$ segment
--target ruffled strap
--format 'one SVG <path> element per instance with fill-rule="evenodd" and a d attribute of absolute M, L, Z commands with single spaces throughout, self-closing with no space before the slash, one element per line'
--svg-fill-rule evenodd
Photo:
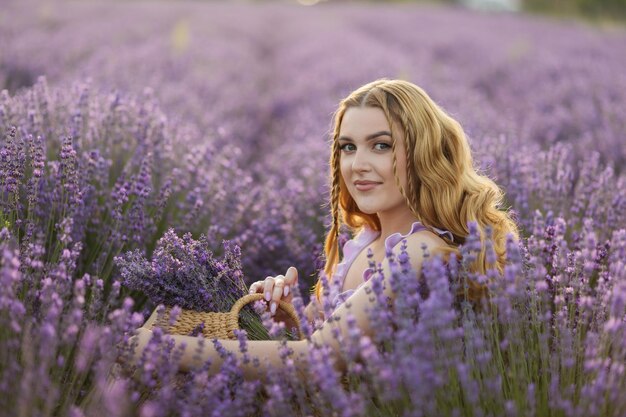
<path fill-rule="evenodd" d="M 385 247 L 387 251 L 391 251 L 393 247 L 394 247 L 404 239 L 410 235 L 418 231 L 425 230 L 430 230 L 420 222 L 417 221 L 412 224 L 410 231 L 404 235 L 399 232 L 394 233 L 387 237 L 385 241 Z M 434 227 L 432 229 L 440 235 L 446 234 L 450 240 L 453 240 L 452 232 Z"/>
<path fill-rule="evenodd" d="M 378 232 L 366 227 L 354 238 L 347 241 L 343 247 L 343 261 L 337 264 L 333 280 L 337 279 L 341 280 L 341 284 L 343 287 L 343 281 L 348 270 L 351 264 L 361 251 L 365 247 L 375 239 Z"/>

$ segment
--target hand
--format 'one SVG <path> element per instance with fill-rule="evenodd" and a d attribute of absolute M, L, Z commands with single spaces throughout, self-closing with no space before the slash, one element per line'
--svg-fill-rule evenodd
<path fill-rule="evenodd" d="M 150 329 L 152 328 L 158 317 L 158 311 L 159 307 L 155 308 L 151 314 L 151 315 L 141 327 L 141 328 Z"/>
<path fill-rule="evenodd" d="M 292 266 L 287 271 L 285 275 L 279 275 L 275 277 L 269 276 L 263 281 L 257 281 L 250 285 L 250 294 L 259 293 L 264 293 L 266 301 L 270 302 L 270 312 L 273 317 L 275 315 L 278 304 L 281 300 L 288 303 L 292 303 L 293 297 L 292 288 L 298 284 L 298 273 L 296 268 Z"/>
<path fill-rule="evenodd" d="M 130 337 L 126 343 L 121 342 L 117 345 L 118 349 L 124 349 L 128 346 L 136 345 L 133 350 L 128 356 L 119 356 L 116 358 L 116 362 L 123 367 L 130 365 L 136 365 L 140 357 L 143 350 L 150 339 L 152 338 L 153 332 L 145 327 L 141 327 L 136 330 L 134 335 Z"/>
<path fill-rule="evenodd" d="M 137 361 L 141 355 L 142 351 L 150 340 L 152 338 L 153 334 L 152 330 L 148 329 L 144 327 L 137 328 L 137 334 L 129 338 L 129 345 L 136 341 L 137 345 L 134 351 L 134 360 Z"/>

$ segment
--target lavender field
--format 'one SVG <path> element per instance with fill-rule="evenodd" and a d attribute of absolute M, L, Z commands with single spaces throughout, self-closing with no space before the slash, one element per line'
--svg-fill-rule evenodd
<path fill-rule="evenodd" d="M 409 4 L 322 4 L 308 8 L 289 3 L 111 2 L 27 1 L 2 2 L 0 21 L 0 415 L 18 416 L 275 416 L 626 416 L 626 185 L 626 28 L 602 29 L 581 23 L 510 14 L 481 14 L 461 9 Z M 297 380 L 285 346 L 285 367 L 271 374 L 267 385 L 243 380 L 235 357 L 226 360 L 220 375 L 190 372 L 182 389 L 176 389 L 167 336 L 158 332 L 134 376 L 121 371 L 115 360 L 129 348 L 124 343 L 155 307 L 143 293 L 125 286 L 118 257 L 132 250 L 147 256 L 173 235 L 205 235 L 215 256 L 238 254 L 243 280 L 248 284 L 297 266 L 301 282 L 294 304 L 301 314 L 320 267 L 323 238 L 329 220 L 327 180 L 331 115 L 340 99 L 358 86 L 381 77 L 406 79 L 422 87 L 464 126 L 478 163 L 503 189 L 522 231 L 521 246 L 510 242 L 504 278 L 494 279 L 494 311 L 455 310 L 447 283 L 469 275 L 465 267 L 477 249 L 471 235 L 463 249 L 463 261 L 447 269 L 435 261 L 423 271 L 431 291 L 424 297 L 403 258 L 395 260 L 396 283 L 401 292 L 394 316 L 374 311 L 376 329 L 388 329 L 373 339 L 355 333 L 341 342 L 351 363 L 348 384 L 329 364 L 329 350 L 311 347 L 312 379 Z"/>

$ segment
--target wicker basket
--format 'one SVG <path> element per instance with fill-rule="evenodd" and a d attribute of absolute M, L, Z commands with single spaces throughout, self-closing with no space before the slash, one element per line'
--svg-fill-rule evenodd
<path fill-rule="evenodd" d="M 169 326 L 171 307 L 166 307 L 165 312 L 161 317 L 156 317 L 156 312 L 148 320 L 144 327 L 150 329 L 153 327 L 162 327 L 167 334 L 189 335 L 199 324 L 204 323 L 204 327 L 202 331 L 204 337 L 212 339 L 216 338 L 221 339 L 236 339 L 234 332 L 235 329 L 239 330 L 239 314 L 242 308 L 249 303 L 264 299 L 263 294 L 247 294 L 237 300 L 229 312 L 202 312 L 191 310 L 183 309 L 173 326 Z M 302 332 L 299 319 L 293 305 L 283 301 L 279 301 L 278 307 L 287 313 L 287 314 L 297 326 L 300 340 L 304 338 Z"/>

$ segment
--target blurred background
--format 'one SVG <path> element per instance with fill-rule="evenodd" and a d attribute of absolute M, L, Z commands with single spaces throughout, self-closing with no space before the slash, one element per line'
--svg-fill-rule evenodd
<path fill-rule="evenodd" d="M 626 16 L 626 0 L 620 0 L 390 0 L 384 0 L 380 3 L 393 2 L 420 3 L 436 3 L 452 5 L 459 5 L 471 9 L 486 11 L 524 12 L 538 14 L 544 14 L 559 17 L 574 17 L 599 21 L 609 21 L 618 22 L 623 20 Z M 314 4 L 320 2 L 326 2 L 334 0 L 297 0 L 302 4 Z"/>

